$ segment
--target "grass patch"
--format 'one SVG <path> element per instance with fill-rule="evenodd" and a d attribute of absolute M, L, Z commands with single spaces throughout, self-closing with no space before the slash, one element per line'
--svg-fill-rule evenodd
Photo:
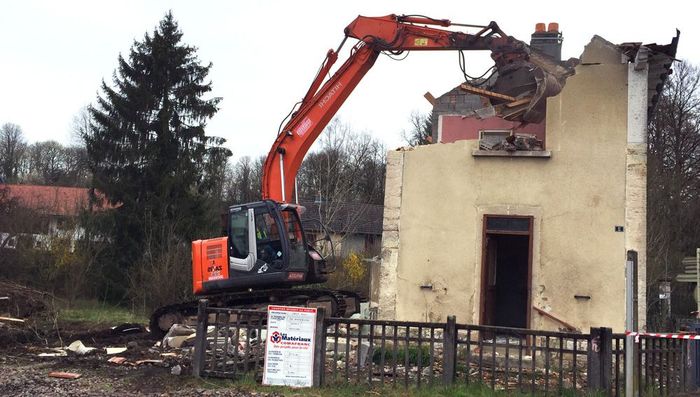
<path fill-rule="evenodd" d="M 530 393 L 520 394 L 513 391 L 508 392 L 491 390 L 489 386 L 478 384 L 461 384 L 448 387 L 437 385 L 432 387 L 424 386 L 420 388 L 414 387 L 405 388 L 401 386 L 397 387 L 386 386 L 382 387 L 376 386 L 371 388 L 359 385 L 341 385 L 327 386 L 320 388 L 302 388 L 298 389 L 285 387 L 263 386 L 246 377 L 238 381 L 215 379 L 203 379 L 195 380 L 189 386 L 205 388 L 211 390 L 233 389 L 238 391 L 277 393 L 284 396 L 295 397 L 353 397 L 357 396 L 418 397 L 495 397 L 518 396 L 530 396 Z M 577 393 L 572 390 L 570 393 L 564 392 L 563 396 L 575 396 L 602 397 L 602 394 L 595 394 Z M 544 396 L 544 392 L 535 394 L 535 396 Z"/>
<path fill-rule="evenodd" d="M 127 323 L 137 323 L 144 324 L 147 322 L 147 318 L 128 309 L 111 304 L 92 300 L 79 300 L 70 304 L 66 303 L 58 306 L 58 321 L 64 323 L 76 323 L 96 325 L 107 325 L 112 326 Z"/>
<path fill-rule="evenodd" d="M 416 366 L 420 363 L 424 367 L 428 366 L 430 362 L 430 351 L 429 346 L 422 346 L 420 349 L 416 346 L 409 346 L 407 350 L 405 347 L 397 347 L 396 351 L 394 354 L 393 344 L 387 343 L 384 349 L 379 348 L 375 350 L 372 356 L 372 361 L 376 364 L 380 364 L 383 356 L 384 356 L 384 365 L 393 365 L 395 359 L 397 364 L 404 365 L 406 361 L 406 355 L 408 355 L 408 364 Z"/>

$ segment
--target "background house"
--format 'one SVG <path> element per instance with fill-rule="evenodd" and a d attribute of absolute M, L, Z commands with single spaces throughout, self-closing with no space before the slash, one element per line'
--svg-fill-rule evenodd
<path fill-rule="evenodd" d="M 616 332 L 624 331 L 624 272 L 627 250 L 639 252 L 638 284 L 639 324 L 644 325 L 646 312 L 646 124 L 670 68 L 678 39 L 666 46 L 633 44 L 614 45 L 595 35 L 586 48 L 561 93 L 547 99 L 545 122 L 527 126 L 513 125 L 497 116 L 479 117 L 473 109 L 489 105 L 480 98 L 452 91 L 436 101 L 434 144 L 388 153 L 381 264 L 378 291 L 371 299 L 381 319 L 444 321 L 447 315 L 455 314 L 460 322 L 542 329 L 576 328 L 585 331 L 591 326 L 612 326 Z M 508 149 L 483 141 L 485 132 L 494 132 L 496 143 L 521 132 L 543 143 L 534 150 Z"/>
<path fill-rule="evenodd" d="M 381 242 L 383 215 L 383 206 L 362 203 L 329 202 L 299 201 L 307 210 L 301 215 L 305 230 L 320 239 L 325 235 L 321 224 L 325 225 L 333 241 L 336 255 L 344 258 L 352 252 L 366 256 L 373 256 L 378 255 L 381 247 Z"/>
<path fill-rule="evenodd" d="M 47 248 L 53 236 L 67 237 L 73 241 L 81 237 L 83 233 L 82 229 L 77 225 L 77 219 L 81 212 L 93 208 L 112 208 L 104 205 L 98 207 L 90 205 L 90 189 L 73 187 L 5 184 L 0 184 L 0 192 L 3 202 L 19 209 L 11 214 L 6 214 L 4 221 L 0 222 L 0 248 L 13 249 L 22 241 L 37 248 Z"/>

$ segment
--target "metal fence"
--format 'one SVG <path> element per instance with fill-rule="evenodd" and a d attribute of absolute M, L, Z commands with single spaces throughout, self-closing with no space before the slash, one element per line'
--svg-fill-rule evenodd
<path fill-rule="evenodd" d="M 237 378 L 245 374 L 254 376 L 258 380 L 262 375 L 265 350 L 265 340 L 267 321 L 267 313 L 263 311 L 219 308 L 211 308 L 200 302 L 193 362 L 193 371 L 197 376 L 212 377 Z"/>
<path fill-rule="evenodd" d="M 545 393 L 556 391 L 585 389 L 587 382 L 586 378 L 588 335 L 571 333 L 540 331 L 511 328 L 469 325 L 457 325 L 458 332 L 457 345 L 457 379 L 466 383 L 476 382 L 489 385 L 492 389 L 510 391 L 516 390 L 524 393 L 541 391 Z"/>
<path fill-rule="evenodd" d="M 680 339 L 671 339 L 640 336 L 637 344 L 639 353 L 638 362 L 638 383 L 641 390 L 655 391 L 662 395 L 672 395 L 686 391 L 686 378 L 687 374 L 686 365 L 689 349 L 696 342 Z"/>
<path fill-rule="evenodd" d="M 323 384 L 351 383 L 373 385 L 382 384 L 399 385 L 403 386 L 442 383 L 442 373 L 445 323 L 431 323 L 333 318 L 325 319 L 326 333 L 322 340 L 324 344 L 324 376 L 322 380 Z"/>
<path fill-rule="evenodd" d="M 555 394 L 600 391 L 607 395 L 622 396 L 625 390 L 625 334 L 615 334 L 608 328 L 593 328 L 586 334 L 460 324 L 451 316 L 443 323 L 372 320 L 323 317 L 323 310 L 319 309 L 314 368 L 314 385 L 361 384 L 372 387 L 385 385 L 407 387 L 440 384 L 475 383 L 498 390 L 537 394 Z M 194 375 L 201 376 L 236 378 L 244 374 L 260 379 L 263 371 L 267 313 L 263 311 L 211 308 L 203 301 L 200 305 L 193 363 Z M 698 342 L 678 339 L 663 339 L 641 336 L 635 345 L 638 387 L 644 392 L 656 395 L 678 395 L 697 379 L 689 372 L 690 352 Z"/>

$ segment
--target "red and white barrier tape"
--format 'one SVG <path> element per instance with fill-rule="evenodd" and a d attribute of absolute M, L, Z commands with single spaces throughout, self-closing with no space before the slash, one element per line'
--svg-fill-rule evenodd
<path fill-rule="evenodd" d="M 652 333 L 638 332 L 626 331 L 625 334 L 629 336 L 635 336 L 635 343 L 639 343 L 639 337 L 641 336 L 658 338 L 673 339 L 699 340 L 700 340 L 700 335 L 696 334 L 678 333 Z"/>

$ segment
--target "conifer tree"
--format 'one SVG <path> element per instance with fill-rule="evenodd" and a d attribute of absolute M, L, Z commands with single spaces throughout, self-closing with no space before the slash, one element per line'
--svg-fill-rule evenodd
<path fill-rule="evenodd" d="M 111 85 L 103 81 L 96 103 L 90 107 L 91 125 L 83 134 L 95 187 L 117 208 L 111 211 L 111 237 L 116 252 L 115 259 L 122 267 L 157 256 L 159 251 L 175 245 L 188 246 L 190 240 L 205 237 L 206 230 L 218 222 L 218 217 L 211 214 L 213 196 L 220 194 L 219 182 L 230 152 L 222 146 L 224 139 L 204 135 L 206 123 L 216 113 L 221 98 L 207 97 L 213 85 L 206 79 L 212 64 L 202 65 L 196 54 L 196 48 L 183 43 L 182 34 L 172 14 L 168 12 L 153 32 L 134 42 L 127 59 L 120 55 Z"/>

